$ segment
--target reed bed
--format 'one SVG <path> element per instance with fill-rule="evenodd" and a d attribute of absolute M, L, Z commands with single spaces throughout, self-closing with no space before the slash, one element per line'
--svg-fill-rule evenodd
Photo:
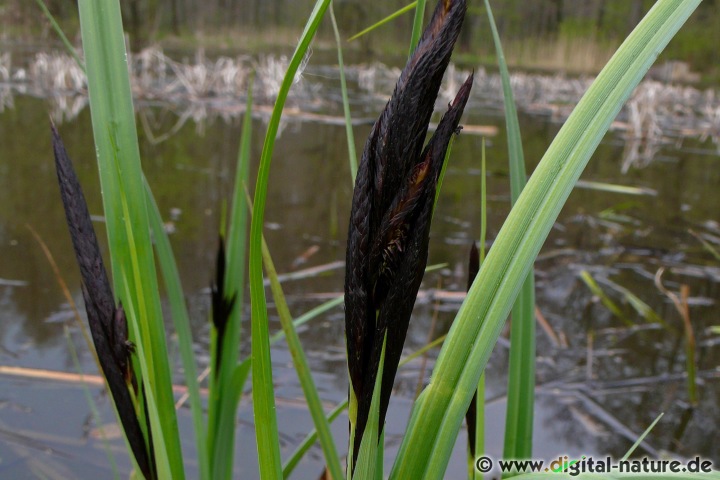
<path fill-rule="evenodd" d="M 201 49 L 192 60 L 177 61 L 169 57 L 159 47 L 150 47 L 129 56 L 132 91 L 138 107 L 161 105 L 174 111 L 180 126 L 189 120 L 201 122 L 219 117 L 226 121 L 238 118 L 244 113 L 247 86 L 251 75 L 255 75 L 254 97 L 259 108 L 255 115 L 266 119 L 270 116 L 267 108 L 277 95 L 288 61 L 286 56 L 262 55 L 256 58 L 246 55 L 208 59 Z M 684 139 L 710 140 L 720 154 L 720 94 L 713 88 L 701 89 L 688 85 L 657 80 L 657 74 L 639 84 L 611 127 L 626 142 L 623 169 L 640 168 L 650 163 L 663 146 L 680 144 Z M 11 54 L 5 52 L 0 59 L 0 108 L 10 107 L 14 92 L 52 98 L 52 117 L 58 123 L 75 118 L 87 105 L 87 87 L 84 73 L 72 56 L 61 53 L 37 53 L 25 67 L 13 65 Z M 560 73 L 551 75 L 515 72 L 509 76 L 518 110 L 526 114 L 547 117 L 554 122 L 562 123 L 594 80 L 592 76 L 571 76 Z M 379 105 L 389 95 L 400 70 L 377 62 L 345 66 L 344 71 L 360 104 Z M 295 78 L 288 105 L 298 110 L 297 118 L 310 121 L 332 121 L 330 117 L 312 116 L 321 111 L 338 111 L 337 96 L 322 96 L 320 90 L 328 87 L 303 75 L 309 59 L 309 53 Z M 475 71 L 474 89 L 468 104 L 476 108 L 502 109 L 501 76 L 479 66 Z M 469 72 L 450 63 L 436 107 L 452 100 L 453 93 Z M 310 67 L 311 72 L 339 78 L 337 66 Z M 355 122 L 369 121 L 355 117 Z"/>

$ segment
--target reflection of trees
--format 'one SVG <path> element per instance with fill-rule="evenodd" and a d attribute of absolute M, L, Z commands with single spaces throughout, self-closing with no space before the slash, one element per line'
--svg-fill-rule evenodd
<path fill-rule="evenodd" d="M 151 142 L 162 142 L 175 136 L 189 120 L 202 135 L 207 125 L 221 119 L 227 123 L 237 121 L 245 111 L 247 90 L 251 75 L 254 79 L 254 117 L 267 119 L 287 67 L 288 59 L 286 55 L 243 55 L 208 58 L 200 48 L 192 60 L 175 61 L 157 47 L 149 47 L 129 56 L 131 82 L 136 104 L 142 112 L 140 122 Z M 640 84 L 613 125 L 625 142 L 622 171 L 646 166 L 654 159 L 661 148 L 674 142 L 679 145 L 686 139 L 710 140 L 717 145 L 719 141 L 720 100 L 713 91 L 646 80 Z M 13 104 L 13 91 L 48 98 L 55 123 L 76 118 L 87 104 L 85 75 L 73 58 L 65 54 L 40 52 L 30 58 L 27 66 L 13 65 L 8 53 L 0 57 L 0 81 L 6 78 L 10 82 L 0 90 L 0 110 Z M 514 72 L 511 80 L 519 110 L 528 114 L 548 116 L 554 123 L 565 120 L 593 78 L 575 78 L 562 75 L 543 75 Z M 286 108 L 283 127 L 289 117 L 301 120 L 341 123 L 343 118 L 322 115 L 326 112 L 340 112 L 340 101 L 335 80 L 339 75 L 336 67 L 313 66 L 309 75 L 303 75 L 309 60 L 308 56 L 296 76 L 289 100 L 296 108 Z M 352 97 L 361 107 L 355 109 L 356 119 L 375 103 L 382 104 L 391 92 L 398 74 L 397 70 L 377 62 L 346 67 Z M 475 74 L 476 91 L 483 92 L 471 100 L 483 108 L 501 108 L 500 77 L 479 67 Z M 455 85 L 469 73 L 450 65 L 443 92 L 455 91 Z M 165 110 L 176 117 L 174 124 L 161 130 L 156 127 L 155 111 Z M 670 62 L 660 67 L 671 72 L 679 62 Z"/>
<path fill-rule="evenodd" d="M 662 164 L 620 175 L 619 146 L 603 144 L 586 171 L 590 176 L 613 182 L 651 185 L 659 191 L 658 197 L 637 199 L 634 206 L 622 211 L 632 222 L 601 218 L 593 214 L 625 200 L 586 190 L 575 192 L 547 243 L 547 255 L 538 260 L 539 305 L 555 329 L 569 337 L 571 349 L 557 350 L 539 333 L 539 384 L 541 389 L 555 381 L 556 391 L 543 390 L 538 401 L 549 420 L 545 427 L 560 438 L 620 456 L 630 443 L 583 401 L 582 393 L 632 432 L 640 434 L 662 409 L 668 414 L 649 439 L 653 447 L 688 454 L 694 451 L 716 456 L 704 440 L 720 441 L 707 418 L 717 419 L 718 390 L 713 377 L 705 377 L 700 402 L 681 439 L 682 447 L 672 441 L 682 413 L 685 388 L 682 379 L 660 377 L 666 373 L 681 374 L 683 365 L 677 334 L 657 330 L 631 331 L 590 300 L 591 294 L 577 282 L 574 267 L 594 264 L 593 274 L 602 273 L 645 299 L 666 319 L 674 318 L 648 280 L 635 271 L 653 272 L 660 262 L 701 263 L 696 254 L 675 255 L 679 246 L 693 240 L 682 231 L 684 224 L 703 222 L 715 214 L 713 198 L 717 181 L 705 166 L 707 157 L 691 157 L 679 164 Z M 48 243 L 66 279 L 77 297 L 77 273 L 55 184 L 44 103 L 35 99 L 16 97 L 16 108 L 0 115 L 0 206 L 0 277 L 29 281 L 28 287 L 0 287 L 0 336 L 7 347 L 7 325 L 21 326 L 23 335 L 45 345 L 64 343 L 61 326 L 45 320 L 64 314 L 64 301 L 44 257 L 22 225 L 31 223 Z M 202 137 L 190 121 L 175 128 L 179 115 L 175 111 L 158 107 L 146 112 L 153 133 L 177 130 L 166 142 L 152 143 L 146 130 L 139 128 L 143 165 L 162 212 L 176 229 L 171 238 L 189 301 L 198 339 L 207 331 L 207 288 L 211 277 L 221 203 L 231 195 L 240 129 L 239 119 L 208 118 Z M 317 265 L 343 258 L 350 190 L 343 126 L 290 120 L 275 153 L 269 187 L 266 236 L 278 270 L 291 271 L 294 260 L 312 246 L 320 247 L 311 261 Z M 468 242 L 479 227 L 480 206 L 476 201 L 479 182 L 476 154 L 480 140 L 470 135 L 459 136 L 445 180 L 432 233 L 429 263 L 448 262 L 448 269 L 425 280 L 424 288 L 434 288 L 439 274 L 444 288 L 462 289 Z M 328 399 L 345 393 L 346 385 L 342 313 L 340 308 L 306 326 L 301 336 Z M 77 119 L 60 127 L 95 214 L 101 210 L 88 113 L 84 110 Z M 500 136 L 489 147 L 490 231 L 495 233 L 507 211 L 506 160 Z M 285 284 L 292 314 L 299 315 L 316 305 L 306 294 L 341 291 L 342 273 L 337 272 L 324 276 Z M 556 126 L 523 116 L 529 158 L 537 159 L 554 135 Z M 408 352 L 425 343 L 434 305 L 419 304 L 408 335 Z M 497 394 L 505 391 L 505 351 L 499 346 L 488 370 L 489 389 Z M 717 298 L 717 282 L 711 274 L 685 279 L 695 297 Z M 406 398 L 414 394 L 419 364 L 413 364 L 401 375 L 400 394 Z M 592 380 L 585 379 L 587 331 L 596 330 Z M 700 348 L 701 369 L 708 370 L 720 361 L 716 347 L 708 346 Z M 449 328 L 457 304 L 442 304 L 436 335 Z M 252 159 L 258 159 L 264 132 L 262 119 L 254 120 Z M 717 318 L 717 305 L 697 308 L 697 332 L 702 332 L 706 319 Z M 355 136 L 361 144 L 370 127 L 359 125 Z M 678 208 L 683 202 L 694 206 L 689 213 Z M 483 122 L 502 123 L 502 119 L 483 117 Z M 167 215 L 172 208 L 178 212 L 173 220 Z M 207 354 L 199 342 L 199 355 Z"/>

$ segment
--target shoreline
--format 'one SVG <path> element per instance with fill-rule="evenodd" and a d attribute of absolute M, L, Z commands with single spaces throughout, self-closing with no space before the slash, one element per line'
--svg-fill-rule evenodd
<path fill-rule="evenodd" d="M 259 117 L 268 116 L 264 110 L 272 105 L 288 61 L 285 55 L 243 55 L 210 59 L 199 49 L 192 60 L 175 61 L 158 48 L 153 47 L 129 56 L 133 92 L 137 109 L 161 106 L 176 112 L 182 123 L 190 119 L 196 122 L 217 116 L 229 121 L 243 114 L 250 76 L 255 75 L 253 94 Z M 662 146 L 691 138 L 704 142 L 709 138 L 720 155 L 720 91 L 713 89 L 704 89 L 657 80 L 658 70 L 665 67 L 655 67 L 655 73 L 651 72 L 637 87 L 611 127 L 627 142 L 629 159 L 623 169 L 648 163 Z M 52 117 L 59 122 L 73 119 L 87 106 L 87 86 L 83 71 L 68 54 L 39 52 L 28 56 L 20 64 L 14 63 L 11 53 L 5 52 L 0 57 L 0 114 L 6 108 L 13 108 L 13 95 L 27 95 L 50 100 Z M 510 75 L 518 111 L 526 115 L 546 118 L 552 123 L 563 123 L 594 79 L 588 75 L 573 77 L 561 73 L 547 74 L 515 72 Z M 342 109 L 339 99 L 339 70 L 337 65 L 314 65 L 310 57 L 297 75 L 290 97 L 288 117 L 302 121 L 339 122 Z M 400 69 L 376 63 L 347 65 L 345 71 L 348 81 L 355 124 L 369 123 L 374 111 L 382 106 L 392 91 Z M 475 89 L 469 101 L 469 114 L 479 109 L 502 111 L 502 91 L 499 75 L 481 66 L 475 68 Z M 438 100 L 438 108 L 448 101 L 460 82 L 470 72 L 450 64 Z M 479 128 L 476 134 L 491 135 L 497 131 Z"/>

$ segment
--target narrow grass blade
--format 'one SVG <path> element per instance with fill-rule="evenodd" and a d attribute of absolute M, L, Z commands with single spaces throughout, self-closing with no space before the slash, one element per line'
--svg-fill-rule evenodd
<path fill-rule="evenodd" d="M 283 472 L 284 478 L 288 478 L 301 459 L 307 452 L 317 439 L 317 431 L 313 429 L 305 438 L 288 459 L 283 466 Z M 401 367 L 435 347 L 441 344 L 446 337 L 443 335 L 405 357 L 400 361 L 399 366 Z M 336 406 L 327 416 L 328 423 L 332 423 L 344 410 L 348 408 L 348 400 L 345 400 Z M 294 327 L 298 326 L 303 315 L 294 321 Z M 309 315 L 312 311 L 305 313 L 305 315 Z"/>
<path fill-rule="evenodd" d="M 643 433 L 631 447 L 621 459 L 621 461 L 627 460 L 632 454 L 636 449 L 644 440 L 650 432 L 664 415 L 664 413 L 660 413 L 647 429 Z"/>
<path fill-rule="evenodd" d="M 634 326 L 634 323 L 626 316 L 622 310 L 603 290 L 594 279 L 589 272 L 584 270 L 580 272 L 580 277 L 593 294 L 598 297 L 603 305 L 619 319 L 629 326 Z"/>
<path fill-rule="evenodd" d="M 522 286 L 512 310 L 510 361 L 508 375 L 508 386 L 504 451 L 504 458 L 511 459 L 527 459 L 532 457 L 532 445 L 535 390 L 535 353 L 534 280 L 532 276 L 528 276 Z"/>
<path fill-rule="evenodd" d="M 160 424 L 157 401 L 152 388 L 147 387 L 147 380 L 150 376 L 151 365 L 142 359 L 147 359 L 149 355 L 143 342 L 134 342 L 136 357 L 134 363 L 136 373 L 139 372 L 138 389 L 135 393 L 136 410 L 139 423 L 145 438 L 146 446 L 152 454 L 151 464 L 154 470 L 151 475 L 145 475 L 146 479 L 164 478 L 171 474 L 170 462 L 167 447 L 162 440 L 162 436 L 157 433 L 156 427 Z M 127 300 L 126 307 L 127 322 L 130 332 L 141 332 L 141 326 L 136 313 L 136 308 L 127 276 L 121 270 L 120 278 L 115 281 L 119 283 L 119 295 Z"/>
<path fill-rule="evenodd" d="M 489 0 L 484 0 L 496 50 L 497 59 L 502 83 L 508 147 L 510 172 L 511 202 L 515 204 L 527 182 L 522 140 L 514 97 L 510 81 L 510 76 L 505 59 L 500 39 L 489 2 Z"/>
<path fill-rule="evenodd" d="M 683 320 L 685 339 L 685 345 L 687 380 L 688 393 L 690 402 L 693 406 L 697 405 L 698 398 L 696 378 L 697 365 L 696 364 L 696 341 L 694 331 L 690 317 L 688 300 L 690 295 L 690 287 L 686 284 L 681 284 L 679 295 L 666 289 L 662 283 L 662 275 L 664 272 L 664 268 L 660 268 L 656 273 L 655 278 L 655 286 L 670 299 Z"/>
<path fill-rule="evenodd" d="M 48 20 L 68 52 L 73 58 L 81 69 L 85 71 L 85 67 L 76 50 L 66 36 L 43 0 L 36 0 L 36 2 L 43 13 Z"/>
<path fill-rule="evenodd" d="M 283 330 L 270 337 L 269 341 L 271 345 L 283 339 L 290 333 L 288 344 L 294 360 L 297 358 L 302 367 L 297 369 L 303 388 L 310 392 L 311 396 L 317 397 L 317 391 L 315 387 L 300 343 L 296 333 L 296 328 L 325 312 L 341 304 L 345 300 L 343 296 L 333 299 L 314 308 L 294 320 L 291 318 L 280 282 L 280 278 L 275 270 L 264 236 L 262 240 L 263 256 L 277 309 L 281 319 Z M 329 425 L 348 405 L 347 401 L 342 403 L 327 416 L 324 423 L 319 417 L 325 416 L 318 398 L 312 401 L 306 396 L 316 427 L 306 438 L 283 467 L 283 474 L 286 479 L 306 452 L 318 438 L 318 431 L 322 432 L 323 451 L 330 451 L 330 458 L 338 458 L 332 438 L 329 434 Z M 331 471 L 335 470 L 342 479 L 342 473 L 337 459 L 337 468 L 330 466 L 333 462 L 325 461 Z M 250 195 L 246 192 L 248 205 L 251 205 Z M 249 359 L 242 363 L 249 363 Z"/>
<path fill-rule="evenodd" d="M 532 457 L 532 439 L 534 408 L 535 362 L 534 274 L 532 268 L 523 285 L 512 310 L 511 340 L 504 448 L 504 459 L 524 459 Z M 490 5 L 488 0 L 484 0 L 494 41 L 503 90 L 510 167 L 511 199 L 512 206 L 516 203 L 526 183 L 526 173 L 520 128 L 508 70 L 499 36 Z"/>
<path fill-rule="evenodd" d="M 236 295 L 227 291 L 225 280 L 226 276 L 226 257 L 223 237 L 221 232 L 219 239 L 215 265 L 215 278 L 211 287 L 211 303 L 212 307 L 211 322 L 211 364 L 212 374 L 210 378 L 210 396 L 208 400 L 208 435 L 210 439 L 208 443 L 208 452 L 213 458 L 211 473 L 213 479 L 229 479 L 232 471 L 233 456 L 216 456 L 217 448 L 227 448 L 226 443 L 230 443 L 230 452 L 234 443 L 234 421 L 236 404 L 231 405 L 231 412 L 225 411 L 226 399 L 233 396 L 228 390 L 232 382 L 232 375 L 237 365 L 228 361 L 228 357 L 237 358 L 225 350 L 228 343 L 238 349 L 233 341 L 227 341 L 226 334 L 232 312 L 235 308 Z M 220 441 L 219 436 L 224 436 L 224 442 Z"/>
<path fill-rule="evenodd" d="M 481 145 L 481 226 L 479 244 L 479 251 L 480 265 L 484 262 L 486 255 L 487 227 L 487 183 L 486 160 L 486 144 L 484 136 Z"/>
<path fill-rule="evenodd" d="M 381 397 L 381 389 L 386 347 L 386 341 L 384 341 L 382 347 L 377 376 L 373 391 L 370 411 L 364 433 L 361 440 L 356 464 L 352 466 L 349 459 L 348 472 L 348 478 L 354 480 L 376 480 L 377 455 L 380 426 L 379 422 Z"/>
<path fill-rule="evenodd" d="M 440 479 L 444 474 L 454 442 L 448 440 L 456 437 L 476 385 L 518 292 L 530 271 L 534 260 L 574 185 L 615 116 L 658 55 L 699 4 L 701 0 L 659 0 L 621 46 L 587 91 L 546 152 L 506 220 L 451 328 L 437 361 L 431 381 L 414 407 L 411 424 L 405 435 L 391 475 L 393 479 L 423 478 Z"/>
<path fill-rule="evenodd" d="M 227 334 L 226 357 L 228 364 L 234 367 L 237 363 L 243 301 L 245 286 L 249 208 L 246 195 L 246 186 L 249 182 L 249 175 L 251 156 L 253 93 L 254 77 L 251 77 L 248 87 L 245 113 L 242 125 L 241 141 L 239 146 L 228 234 L 226 243 L 227 267 L 225 281 L 228 294 L 235 296 L 235 307 L 232 312 Z"/>
<path fill-rule="evenodd" d="M 210 453 L 212 455 L 213 479 L 233 479 L 233 459 L 235 454 L 236 412 L 246 380 L 251 368 L 251 362 L 245 361 L 237 365 L 231 372 L 228 383 L 224 385 L 223 394 L 220 400 L 218 422 L 220 426 L 215 433 L 214 447 Z"/>
<path fill-rule="evenodd" d="M 714 256 L 716 260 L 720 261 L 720 251 L 707 241 L 703 237 L 693 230 L 689 230 L 689 233 L 701 242 L 704 248 Z"/>
<path fill-rule="evenodd" d="M 475 460 L 482 452 L 484 445 L 479 445 L 478 438 L 484 437 L 484 374 L 480 379 L 474 396 L 465 415 L 468 439 L 468 446 L 469 480 L 476 478 L 474 464 L 475 466 Z M 474 242 L 471 246 L 468 264 L 468 280 L 467 289 L 470 288 L 480 268 L 480 254 Z M 483 211 L 482 216 L 486 215 Z"/>
<path fill-rule="evenodd" d="M 483 473 L 476 469 L 476 461 L 485 451 L 485 371 L 482 372 L 476 388 L 476 392 L 466 415 L 469 453 L 468 460 L 469 473 L 468 478 L 472 480 L 482 480 Z M 469 279 L 468 290 L 470 289 L 486 256 L 485 246 L 487 238 L 487 184 L 485 139 L 483 137 L 481 149 L 481 216 L 480 249 L 476 250 L 478 261 L 476 266 L 472 252 L 469 267 Z M 472 249 L 475 250 L 475 244 Z"/>
<path fill-rule="evenodd" d="M 411 56 L 417 46 L 417 45 L 422 34 L 424 21 L 424 15 L 426 3 L 426 0 L 417 0 L 415 8 L 415 13 L 413 23 L 413 28 L 412 30 L 408 55 Z"/>
<path fill-rule="evenodd" d="M 155 458 L 159 475 L 179 480 L 184 478 L 183 463 L 172 391 L 172 386 L 155 264 L 152 247 L 130 84 L 127 67 L 127 57 L 119 2 L 115 0 L 99 1 L 79 1 L 80 23 L 88 77 L 88 88 L 94 137 L 100 176 L 115 290 L 127 309 L 128 318 L 134 318 L 137 329 L 130 332 L 131 337 L 139 347 L 136 362 L 140 364 L 150 406 L 148 413 L 153 433 Z"/>
<path fill-rule="evenodd" d="M 479 251 L 480 265 L 484 262 L 486 255 L 487 227 L 487 184 L 486 161 L 486 147 L 485 138 L 483 138 L 481 146 L 481 227 L 479 243 Z"/>
<path fill-rule="evenodd" d="M 438 178 L 434 201 L 433 208 L 433 214 L 437 206 L 440 195 L 444 178 L 448 165 L 455 139 L 454 135 L 449 142 L 441 170 Z"/>
<path fill-rule="evenodd" d="M 194 355 L 192 334 L 190 326 L 190 321 L 179 273 L 171 245 L 163 224 L 162 217 L 147 180 L 143 177 L 147 197 L 148 215 L 153 236 L 155 249 L 167 296 L 172 320 L 177 334 L 180 353 L 190 406 L 196 441 L 198 467 L 201 479 L 206 480 L 210 479 L 209 465 L 207 457 L 205 428 L 203 422 L 203 409 L 200 397 L 197 368 Z"/>
<path fill-rule="evenodd" d="M 327 301 L 293 320 L 293 325 L 295 329 L 322 314 L 334 308 L 343 304 L 344 298 L 342 295 L 334 299 Z M 285 331 L 279 331 L 270 337 L 270 343 L 273 344 L 285 338 Z"/>
<path fill-rule="evenodd" d="M 211 468 L 212 478 L 223 479 L 230 479 L 233 471 L 234 455 L 219 454 L 222 452 L 234 452 L 235 438 L 235 418 L 240 398 L 237 384 L 238 378 L 238 357 L 245 286 L 249 205 L 246 196 L 246 186 L 248 182 L 251 151 L 253 96 L 254 78 L 251 77 L 248 87 L 245 114 L 243 120 L 241 137 L 238 153 L 227 240 L 226 261 L 223 284 L 226 298 L 233 298 L 232 306 L 220 332 L 214 327 L 211 343 L 212 359 L 215 370 L 210 380 L 210 394 L 208 402 L 208 444 L 206 448 L 212 459 Z M 229 399 L 237 400 L 232 403 Z"/>
<path fill-rule="evenodd" d="M 349 161 L 352 185 L 354 185 L 357 172 L 357 158 L 352 121 L 348 96 L 343 57 L 342 50 L 341 40 L 332 4 L 329 7 L 331 21 L 337 47 L 342 97 L 348 149 L 348 157 Z"/>
<path fill-rule="evenodd" d="M 380 438 L 378 444 L 375 463 L 375 480 L 383 480 L 384 476 L 384 460 L 385 438 L 385 431 L 384 428 L 380 435 Z"/>
<path fill-rule="evenodd" d="M 643 317 L 650 323 L 656 323 L 666 328 L 670 328 L 666 321 L 659 316 L 648 304 L 643 301 L 636 295 L 626 288 L 613 282 L 606 282 L 615 290 L 623 295 L 625 299 L 633 308 L 637 313 Z"/>
<path fill-rule="evenodd" d="M 269 341 L 267 309 L 262 272 L 262 233 L 269 175 L 274 146 L 284 105 L 298 69 L 307 51 L 331 0 L 318 0 L 309 18 L 299 42 L 291 59 L 276 100 L 267 130 L 260 161 L 256 184 L 250 235 L 249 276 L 251 299 L 251 330 L 253 407 L 256 430 L 256 440 L 259 460 L 260 478 L 266 480 L 281 478 L 282 472 L 280 456 Z"/>
<path fill-rule="evenodd" d="M 297 374 L 307 402 L 308 408 L 313 420 L 324 455 L 327 466 L 333 479 L 339 480 L 343 478 L 343 473 L 333 438 L 306 357 L 300 341 L 293 324 L 292 318 L 269 251 L 265 242 L 263 240 L 263 257 L 266 272 L 271 281 L 271 288 L 276 307 Z"/>
<path fill-rule="evenodd" d="M 636 187 L 600 182 L 585 180 L 578 180 L 576 183 L 576 187 L 599 191 L 631 195 L 638 195 L 657 196 L 657 191 L 655 190 L 644 187 Z"/>
<path fill-rule="evenodd" d="M 213 446 L 207 449 L 212 456 L 212 470 L 217 478 L 229 478 L 232 474 L 233 460 L 234 456 L 235 416 L 251 365 L 250 357 L 241 362 L 233 369 L 229 385 L 222 389 L 225 393 L 220 397 L 219 405 L 214 408 L 216 420 L 215 424 L 221 425 L 221 428 L 215 428 Z M 342 296 L 323 304 L 305 313 L 293 321 L 294 329 L 330 309 L 342 303 Z M 309 443 L 302 448 L 298 447 L 298 449 L 283 467 L 283 474 L 286 479 L 305 453 L 317 439 L 317 432 L 314 430 L 304 441 Z M 342 403 L 328 415 L 328 422 L 332 422 L 347 406 L 347 401 Z M 285 338 L 285 332 L 280 331 L 269 339 L 272 345 Z"/>
<path fill-rule="evenodd" d="M 290 476 L 297 465 L 307 452 L 318 439 L 317 429 L 309 433 L 284 464 L 283 467 L 283 478 L 287 479 Z M 326 416 L 328 425 L 338 418 L 343 411 L 347 408 L 348 404 L 347 400 L 335 406 L 335 408 Z"/>
<path fill-rule="evenodd" d="M 419 357 L 437 346 L 442 344 L 446 337 L 446 335 L 442 335 L 431 342 L 425 345 L 416 351 L 412 353 L 405 357 L 400 361 L 399 366 L 402 366 Z"/>
<path fill-rule="evenodd" d="M 348 39 L 348 42 L 352 41 L 364 35 L 389 22 L 415 8 L 418 2 L 416 1 L 400 9 L 376 23 L 354 35 Z M 420 0 L 424 2 L 424 0 Z"/>

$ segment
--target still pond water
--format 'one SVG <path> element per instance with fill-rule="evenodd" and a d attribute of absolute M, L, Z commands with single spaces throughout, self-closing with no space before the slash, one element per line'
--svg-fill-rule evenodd
<path fill-rule="evenodd" d="M 720 465 L 720 335 L 710 327 L 720 324 L 720 263 L 701 243 L 698 236 L 718 248 L 720 236 L 720 158 L 711 142 L 687 141 L 661 148 L 648 166 L 621 173 L 626 147 L 619 135 L 609 133 L 590 162 L 581 180 L 639 187 L 638 194 L 608 192 L 582 185 L 571 194 L 536 263 L 537 305 L 549 328 L 537 332 L 538 365 L 534 455 L 551 461 L 561 455 L 610 455 L 618 459 L 661 412 L 666 414 L 638 451 L 643 455 L 703 456 Z M 33 228 L 48 245 L 76 302 L 81 300 L 78 275 L 57 190 L 48 125 L 48 100 L 15 94 L 0 116 L 0 366 L 75 372 L 74 350 L 84 373 L 97 372 L 48 261 L 28 227 Z M 239 117 L 211 117 L 177 123 L 182 113 L 175 107 L 151 105 L 142 109 L 139 131 L 144 168 L 168 226 L 187 295 L 201 368 L 207 364 L 209 292 L 221 207 L 231 194 L 240 127 Z M 107 447 L 124 478 L 131 469 L 122 440 L 114 429 L 112 408 L 100 387 L 0 375 L 0 478 L 111 478 Z M 289 119 L 275 149 L 267 207 L 265 232 L 278 271 L 287 273 L 343 261 L 351 188 L 344 126 L 325 121 Z M 465 285 L 467 249 L 480 232 L 480 136 L 466 132 L 456 140 L 433 227 L 429 263 L 447 265 L 425 277 L 406 343 L 408 353 L 448 331 Z M 343 400 L 347 392 L 342 310 L 338 307 L 302 328 L 301 335 L 323 400 L 329 407 Z M 500 110 L 472 100 L 464 123 L 497 127 L 497 135 L 487 138 L 489 246 L 509 209 L 505 126 Z M 272 348 L 283 454 L 287 456 L 313 427 L 285 345 Z M 88 108 L 59 127 L 90 202 L 91 214 L 102 215 Z M 488 365 L 487 452 L 501 459 L 509 341 L 503 336 Z M 426 365 L 418 358 L 399 372 L 387 427 L 388 456 L 396 452 L 417 386 L 426 380 L 437 352 L 432 351 Z M 685 376 L 686 355 L 682 320 L 670 299 L 656 288 L 653 276 L 664 266 L 664 287 L 677 293 L 683 283 L 690 286 L 689 310 L 697 345 L 699 401 L 691 406 Z M 295 316 L 342 292 L 342 266 L 306 278 L 286 280 L 284 287 Z M 522 115 L 521 125 L 529 170 L 535 166 L 561 125 L 545 117 Z M 236 465 L 238 477 L 256 478 L 255 451 L 250 402 L 243 399 L 238 420 Z M 339 115 L 337 83 L 326 68 L 306 71 L 306 81 L 315 82 L 327 101 L 316 113 Z M 189 411 L 183 408 L 179 416 L 190 479 L 194 476 L 194 446 Z M 580 272 L 587 270 L 623 313 L 613 315 L 580 279 Z M 294 478 L 316 478 L 323 467 L 319 447 L 302 462 Z M 371 118 L 382 109 L 382 94 L 372 102 L 357 93 L 352 110 L 357 116 Z M 647 303 L 669 326 L 648 322 L 628 303 L 628 291 Z M 463 478 L 465 436 L 461 433 L 447 478 Z M 260 116 L 253 123 L 253 159 L 258 159 L 266 125 Z M 110 439 L 106 449 L 86 397 L 92 396 Z M 346 444 L 347 418 L 342 416 L 332 427 L 339 444 Z M 359 123 L 354 130 L 359 152 L 371 126 Z M 172 336 L 171 349 L 176 367 L 179 363 Z M 157 144 L 155 138 L 169 131 L 172 135 Z M 178 366 L 175 380 L 183 382 Z"/>

